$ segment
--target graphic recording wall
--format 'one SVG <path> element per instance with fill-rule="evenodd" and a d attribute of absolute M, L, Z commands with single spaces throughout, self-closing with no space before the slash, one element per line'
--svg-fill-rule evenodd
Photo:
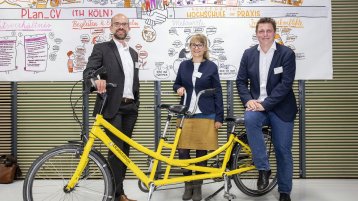
<path fill-rule="evenodd" d="M 325 0 L 188 0 L 86 0 L 0 0 L 0 81 L 71 81 L 80 80 L 84 69 L 94 44 L 110 40 L 112 36 L 109 30 L 111 17 L 118 13 L 123 13 L 129 17 L 131 30 L 128 39 L 129 44 L 138 51 L 140 60 L 136 66 L 140 69 L 140 80 L 174 80 L 180 62 L 191 57 L 188 48 L 188 42 L 191 36 L 197 33 L 202 33 L 208 36 L 211 59 L 218 65 L 221 80 L 235 80 L 243 50 L 258 43 L 255 33 L 255 24 L 260 17 L 274 17 L 277 23 L 276 41 L 293 49 L 296 53 L 297 67 L 296 80 L 321 79 L 332 79 L 332 52 L 331 1 Z"/>

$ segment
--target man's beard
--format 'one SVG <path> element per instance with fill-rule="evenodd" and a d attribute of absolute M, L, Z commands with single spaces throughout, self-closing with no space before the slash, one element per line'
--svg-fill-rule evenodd
<path fill-rule="evenodd" d="M 124 29 L 123 32 L 124 30 L 124 36 L 120 36 L 116 34 L 117 32 L 117 31 L 112 35 L 118 40 L 123 40 L 127 37 L 127 33 Z"/>

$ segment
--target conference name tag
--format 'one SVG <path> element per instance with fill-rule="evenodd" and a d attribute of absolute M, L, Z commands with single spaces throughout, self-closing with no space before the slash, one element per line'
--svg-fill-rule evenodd
<path fill-rule="evenodd" d="M 283 67 L 282 66 L 274 68 L 274 74 L 278 74 L 283 72 Z"/>
<path fill-rule="evenodd" d="M 195 77 L 200 78 L 202 74 L 201 72 L 195 72 L 194 75 Z"/>

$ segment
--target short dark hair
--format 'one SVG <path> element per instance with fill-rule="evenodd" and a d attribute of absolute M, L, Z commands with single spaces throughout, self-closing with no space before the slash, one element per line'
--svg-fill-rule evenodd
<path fill-rule="evenodd" d="M 256 31 L 257 33 L 259 24 L 269 23 L 272 24 L 274 31 L 275 33 L 276 31 L 276 23 L 274 19 L 273 18 L 265 17 L 264 18 L 260 18 L 257 23 L 256 26 Z"/>

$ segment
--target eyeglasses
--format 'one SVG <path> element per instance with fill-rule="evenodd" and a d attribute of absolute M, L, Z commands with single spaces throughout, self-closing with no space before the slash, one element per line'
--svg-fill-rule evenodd
<path fill-rule="evenodd" d="M 190 46 L 191 48 L 195 48 L 202 49 L 204 46 L 205 45 L 201 43 L 193 44 L 195 43 L 191 43 Z"/>
<path fill-rule="evenodd" d="M 130 24 L 128 23 L 124 23 L 116 22 L 111 25 L 115 27 L 121 27 L 119 26 L 126 27 Z"/>

